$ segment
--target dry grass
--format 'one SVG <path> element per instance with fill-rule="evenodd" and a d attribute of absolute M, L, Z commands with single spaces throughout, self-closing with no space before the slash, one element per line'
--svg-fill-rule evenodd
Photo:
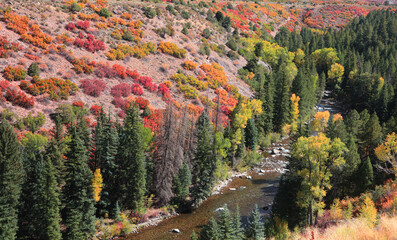
<path fill-rule="evenodd" d="M 339 240 L 397 240 L 397 218 L 395 215 L 394 217 L 382 216 L 377 226 L 373 227 L 367 223 L 366 219 L 360 219 L 360 218 L 345 222 L 332 227 L 327 228 L 324 232 L 320 232 L 319 229 L 307 229 L 301 234 L 292 234 L 291 239 L 316 239 Z"/>

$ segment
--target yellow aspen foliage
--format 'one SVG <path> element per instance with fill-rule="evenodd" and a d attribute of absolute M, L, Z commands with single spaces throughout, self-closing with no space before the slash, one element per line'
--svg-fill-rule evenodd
<path fill-rule="evenodd" d="M 343 74 L 344 74 L 344 68 L 341 64 L 335 63 L 331 65 L 331 69 L 328 72 L 328 77 L 334 81 L 334 82 L 339 83 L 341 82 Z"/>
<path fill-rule="evenodd" d="M 341 114 L 338 113 L 333 115 L 333 120 L 331 121 L 335 122 L 341 120 L 343 120 L 343 118 Z"/>
<path fill-rule="evenodd" d="M 326 111 L 322 112 L 317 112 L 314 117 L 314 120 L 312 121 L 313 127 L 314 130 L 317 131 L 324 132 L 327 127 L 327 124 L 330 116 L 330 112 L 329 111 Z"/>
<path fill-rule="evenodd" d="M 397 175 L 397 161 L 395 157 L 397 153 L 397 137 L 395 133 L 394 132 L 392 133 L 387 135 L 385 142 L 380 145 L 375 149 L 375 153 L 377 157 L 380 161 L 384 162 L 389 165 L 389 167 L 385 167 L 384 170 L 389 173 L 393 173 Z"/>
<path fill-rule="evenodd" d="M 237 116 L 234 123 L 235 126 L 240 126 L 245 129 L 248 120 L 255 116 L 262 114 L 263 110 L 262 109 L 262 101 L 261 101 L 257 99 L 249 99 L 251 100 L 244 101 L 241 105 L 241 111 L 238 112 L 236 116 Z"/>
<path fill-rule="evenodd" d="M 375 225 L 377 217 L 377 210 L 375 207 L 375 205 L 371 198 L 367 195 L 364 200 L 360 205 L 360 211 L 359 218 L 360 218 L 364 219 L 367 223 L 369 225 L 372 227 Z"/>
<path fill-rule="evenodd" d="M 103 182 L 102 176 L 99 168 L 97 168 L 94 173 L 94 178 L 92 180 L 93 187 L 94 193 L 94 198 L 97 203 L 100 199 L 100 194 L 102 190 Z"/>
<path fill-rule="evenodd" d="M 294 94 L 293 93 L 290 99 L 291 101 L 291 112 L 290 110 L 291 118 L 291 133 L 296 133 L 297 129 L 297 120 L 299 116 L 299 105 L 300 97 Z"/>

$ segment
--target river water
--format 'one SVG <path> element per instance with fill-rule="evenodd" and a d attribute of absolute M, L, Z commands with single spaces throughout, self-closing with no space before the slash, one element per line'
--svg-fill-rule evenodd
<path fill-rule="evenodd" d="M 146 227 L 138 230 L 138 233 L 131 234 L 125 239 L 134 240 L 165 240 L 174 239 L 183 240 L 188 239 L 193 231 L 199 232 L 203 225 L 207 223 L 211 217 L 217 214 L 215 210 L 222 207 L 226 204 L 231 211 L 234 212 L 238 204 L 243 223 L 247 223 L 247 218 L 256 204 L 258 205 L 262 216 L 266 216 L 270 213 L 270 209 L 264 210 L 264 207 L 272 205 L 275 196 L 277 192 L 279 181 L 281 174 L 285 169 L 286 163 L 286 156 L 288 156 L 288 138 L 282 142 L 273 145 L 267 149 L 263 153 L 264 162 L 257 168 L 247 173 L 253 178 L 248 180 L 245 176 L 241 177 L 235 177 L 221 192 L 221 194 L 212 195 L 191 213 L 183 213 L 162 221 L 158 225 Z M 173 233 L 172 229 L 178 228 L 182 233 Z M 229 190 L 234 187 L 237 190 Z M 274 150 L 276 154 L 270 152 Z"/>

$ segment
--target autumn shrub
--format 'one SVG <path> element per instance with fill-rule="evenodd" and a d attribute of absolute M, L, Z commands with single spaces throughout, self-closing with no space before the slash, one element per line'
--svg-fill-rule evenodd
<path fill-rule="evenodd" d="M 178 87 L 179 90 L 183 93 L 185 98 L 190 99 L 194 99 L 198 97 L 198 93 L 196 89 L 195 88 L 188 85 L 182 84 L 181 83 Z"/>
<path fill-rule="evenodd" d="M 70 31 L 74 31 L 76 29 L 76 25 L 73 23 L 68 23 L 65 27 L 66 30 Z"/>
<path fill-rule="evenodd" d="M 132 93 L 139 96 L 143 95 L 144 92 L 143 91 L 142 87 L 138 84 L 133 84 L 132 87 Z"/>
<path fill-rule="evenodd" d="M 97 64 L 96 67 L 95 73 L 97 77 L 102 78 L 106 77 L 107 78 L 112 78 L 116 76 L 116 73 L 111 65 L 107 63 L 99 63 L 101 64 Z"/>
<path fill-rule="evenodd" d="M 156 12 L 154 8 L 150 7 L 144 7 L 143 10 L 144 15 L 149 18 L 151 19 L 155 17 L 156 16 Z"/>
<path fill-rule="evenodd" d="M 81 10 L 81 6 L 77 3 L 73 1 L 70 5 L 69 10 L 72 12 L 79 12 Z"/>
<path fill-rule="evenodd" d="M 132 91 L 131 86 L 129 84 L 125 83 L 121 83 L 116 85 L 111 88 L 111 95 L 115 97 L 126 97 L 130 95 Z"/>
<path fill-rule="evenodd" d="M 122 79 L 124 79 L 128 76 L 127 75 L 125 71 L 125 67 L 117 64 L 114 64 L 112 68 L 116 75 L 117 76 Z"/>
<path fill-rule="evenodd" d="M 34 116 L 30 113 L 29 112 L 28 116 L 22 119 L 23 125 L 29 130 L 34 133 L 35 132 L 39 130 L 44 124 L 46 119 L 43 113 L 39 112 L 36 116 Z"/>
<path fill-rule="evenodd" d="M 92 105 L 90 109 L 90 111 L 93 115 L 98 116 L 101 111 L 102 111 L 102 107 L 97 105 Z"/>
<path fill-rule="evenodd" d="M 80 29 L 84 30 L 85 32 L 90 26 L 90 22 L 87 20 L 83 21 L 76 22 L 75 26 Z"/>
<path fill-rule="evenodd" d="M 81 108 L 83 108 L 85 104 L 83 103 L 85 102 L 79 101 L 74 101 L 72 105 L 73 106 Z"/>
<path fill-rule="evenodd" d="M 183 65 L 183 68 L 187 70 L 191 70 L 191 71 L 196 69 L 198 65 L 197 63 L 196 65 L 196 63 L 192 61 L 187 60 L 185 61 L 184 61 L 182 65 Z"/>
<path fill-rule="evenodd" d="M 93 61 L 87 60 L 89 59 L 82 57 L 84 58 L 78 59 L 79 58 L 74 58 L 71 62 L 73 65 L 73 70 L 78 74 L 83 73 L 88 74 L 92 74 L 94 71 L 95 66 L 95 62 Z"/>
<path fill-rule="evenodd" d="M 148 100 L 144 98 L 139 96 L 139 97 L 136 98 L 135 102 L 139 107 L 140 109 L 144 109 L 148 107 L 149 105 L 149 100 Z"/>
<path fill-rule="evenodd" d="M 24 92 L 20 90 L 13 88 L 8 88 L 6 91 L 5 96 L 6 100 L 12 102 L 12 103 L 25 108 L 29 108 L 34 107 L 35 100 L 33 96 L 31 97 L 30 97 Z"/>
<path fill-rule="evenodd" d="M 106 83 L 104 81 L 96 79 L 85 79 L 81 81 L 81 86 L 80 86 L 85 94 L 95 97 L 99 97 L 106 87 Z"/>
<path fill-rule="evenodd" d="M 126 72 L 127 76 L 128 76 L 135 80 L 139 79 L 141 75 L 136 71 L 138 70 L 131 71 L 133 70 L 127 69 L 126 68 Z"/>
<path fill-rule="evenodd" d="M 50 99 L 55 100 L 64 99 L 68 99 L 68 96 L 75 95 L 78 90 L 77 85 L 66 79 L 67 80 L 57 78 L 41 79 L 35 76 L 32 81 L 32 84 L 28 85 L 21 83 L 21 88 L 25 89 L 31 94 L 35 96 L 47 93 L 50 95 Z"/>
<path fill-rule="evenodd" d="M 26 79 L 26 70 L 25 70 L 20 67 L 13 67 L 9 65 L 3 70 L 3 74 L 4 78 L 10 81 L 18 81 Z"/>
<path fill-rule="evenodd" d="M 106 17 L 104 18 L 109 18 L 111 15 L 110 11 L 106 8 L 102 8 L 99 12 L 99 14 L 98 12 L 99 16 Z"/>
<path fill-rule="evenodd" d="M 116 108 L 123 108 L 121 109 L 125 108 L 126 102 L 124 99 L 118 96 L 117 96 L 112 100 L 112 104 L 114 104 Z"/>
<path fill-rule="evenodd" d="M 115 59 L 119 60 L 123 60 L 126 56 L 131 56 L 135 57 L 139 59 L 147 56 L 148 54 L 153 53 L 156 51 L 156 47 L 153 43 L 149 42 L 141 44 L 139 44 L 132 47 L 128 45 L 124 44 L 121 44 L 117 45 L 117 48 L 109 50 L 105 55 L 111 60 L 115 60 Z"/>
<path fill-rule="evenodd" d="M 124 110 L 120 110 L 118 113 L 118 116 L 123 119 L 125 118 L 127 114 L 126 113 Z"/>
<path fill-rule="evenodd" d="M 205 73 L 200 74 L 200 80 L 204 80 L 208 82 L 208 86 L 211 88 L 215 89 L 226 84 L 227 84 L 228 80 L 226 75 L 224 72 L 222 67 L 217 63 L 213 62 L 214 63 L 210 64 L 205 63 L 200 66 L 200 69 Z"/>
<path fill-rule="evenodd" d="M 182 48 L 178 48 L 176 44 L 169 42 L 160 42 L 158 46 L 157 50 L 163 53 L 165 53 L 173 56 L 179 58 L 185 58 L 186 56 L 186 50 Z"/>
<path fill-rule="evenodd" d="M 7 58 L 10 56 L 11 52 L 17 52 L 21 50 L 22 50 L 22 48 L 19 43 L 13 42 L 11 43 L 6 36 L 2 37 L 0 35 L 0 58 Z"/>
<path fill-rule="evenodd" d="M 156 92 L 157 90 L 157 84 L 156 86 L 153 82 L 153 79 L 149 77 L 145 76 L 141 76 L 138 80 L 143 86 L 151 92 Z"/>

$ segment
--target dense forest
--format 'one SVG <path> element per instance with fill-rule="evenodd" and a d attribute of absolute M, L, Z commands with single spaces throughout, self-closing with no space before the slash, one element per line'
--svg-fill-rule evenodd
<path fill-rule="evenodd" d="M 282 177 L 269 218 L 262 220 L 257 205 L 248 218 L 248 224 L 243 226 L 238 209 L 229 211 L 227 205 L 204 226 L 200 233 L 193 232 L 191 239 L 226 240 L 275 238 L 279 239 L 290 238 L 292 230 L 316 226 L 332 221 L 362 217 L 370 220 L 371 226 L 375 226 L 377 212 L 386 211 L 384 199 L 397 192 L 394 181 L 396 173 L 397 88 L 397 14 L 391 9 L 373 11 L 362 17 L 354 19 L 342 29 L 280 28 L 275 37 L 251 24 L 248 29 L 258 35 L 253 36 L 232 25 L 230 17 L 220 12 L 234 7 L 225 5 L 219 11 L 215 8 L 205 12 L 206 19 L 228 38 L 224 46 L 231 51 L 223 51 L 208 42 L 212 33 L 207 27 L 200 36 L 200 55 L 210 58 L 211 50 L 228 59 L 243 59 L 244 64 L 238 71 L 238 78 L 251 88 L 252 96 L 243 95 L 236 86 L 229 84 L 224 69 L 218 63 L 202 64 L 196 78 L 192 75 L 198 64 L 190 60 L 182 63 L 184 70 L 179 69 L 166 81 L 158 85 L 152 83 L 152 79 L 120 66 L 98 65 L 73 58 L 74 72 L 82 64 L 81 72 L 95 72 L 96 76 L 110 74 L 105 78 L 113 79 L 119 74 L 135 83 L 131 86 L 123 82 L 111 88 L 112 104 L 123 110 L 117 114 L 109 108 L 94 105 L 89 109 L 83 102 L 59 103 L 47 120 L 42 113 L 20 117 L 7 108 L 0 113 L 0 239 L 107 239 L 131 233 L 135 225 L 147 221 L 149 209 L 175 213 L 194 209 L 210 196 L 216 184 L 228 178 L 231 170 L 244 171 L 255 166 L 263 160 L 261 153 L 271 144 L 288 138 L 292 149 L 286 173 Z M 65 98 L 79 89 L 75 84 L 57 79 L 40 79 L 40 67 L 34 61 L 26 71 L 19 68 L 7 67 L 2 74 L 9 80 L 0 82 L 0 97 L 16 103 L 23 92 L 12 92 L 8 82 L 22 81 L 18 86 L 36 96 L 45 92 L 55 99 Z M 152 94 L 159 93 L 166 109 L 153 109 L 147 100 L 140 97 L 127 101 L 127 94 L 144 95 L 141 85 Z M 326 90 L 331 92 L 331 98 L 343 106 L 340 113 L 315 110 Z M 186 51 L 170 43 L 161 41 L 156 50 L 176 58 L 185 58 Z M 107 86 L 97 89 L 101 82 L 85 79 L 80 87 L 89 95 L 100 95 Z M 1 13 L 7 23 L 25 22 L 5 8 Z M 105 55 L 113 61 L 121 55 L 123 46 L 117 45 Z M 186 101 L 181 103 L 173 99 L 169 91 L 173 83 Z M 158 13 L 152 8 L 143 8 L 144 15 L 151 20 Z M 153 31 L 163 37 L 174 34 L 168 27 Z M 92 35 L 83 40 L 93 44 L 100 50 L 102 45 Z M 66 11 L 77 12 L 81 10 L 81 5 L 71 3 Z M 104 18 L 111 14 L 105 7 L 96 12 Z M 131 32 L 120 37 L 120 42 L 135 38 Z M 8 56 L 17 45 L 7 46 L 2 52 Z M 387 212 L 396 209 L 397 200 L 393 197 Z M 45 121 L 51 121 L 51 129 L 42 130 Z M 200 1 L 194 8 L 207 8 L 207 4 Z M 42 36 L 39 30 L 33 28 L 33 36 Z M 168 12 L 176 11 L 170 5 L 166 5 Z M 181 15 L 186 21 L 190 16 L 187 12 Z M 145 46 L 139 43 L 139 47 L 152 48 L 147 42 Z M 17 26 L 10 24 L 13 30 L 18 31 Z M 206 97 L 201 94 L 209 88 Z M 58 83 L 61 88 L 51 88 Z M 182 31 L 189 31 L 186 24 Z M 31 82 L 24 81 L 28 75 Z"/>

